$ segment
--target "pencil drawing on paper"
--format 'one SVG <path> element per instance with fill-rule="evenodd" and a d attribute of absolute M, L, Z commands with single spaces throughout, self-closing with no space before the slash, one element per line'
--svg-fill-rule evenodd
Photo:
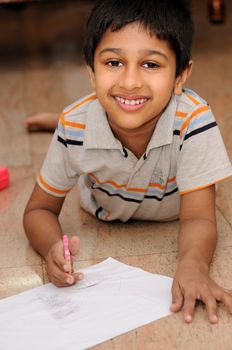
<path fill-rule="evenodd" d="M 51 316 L 55 319 L 63 319 L 75 313 L 80 307 L 77 303 L 74 302 L 72 298 L 64 297 L 64 295 L 54 294 L 37 294 L 37 300 L 40 300 L 47 309 L 51 312 Z"/>

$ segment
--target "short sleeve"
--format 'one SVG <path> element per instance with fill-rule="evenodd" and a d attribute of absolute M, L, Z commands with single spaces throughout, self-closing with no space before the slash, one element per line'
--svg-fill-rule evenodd
<path fill-rule="evenodd" d="M 60 120 L 57 129 L 54 134 L 47 153 L 46 157 L 42 166 L 40 174 L 38 178 L 38 183 L 41 188 L 45 191 L 55 196 L 60 197 L 64 197 L 69 191 L 77 182 L 78 176 L 72 168 L 70 158 L 69 152 L 66 141 L 65 130 L 62 124 L 62 120 Z"/>
<path fill-rule="evenodd" d="M 176 181 L 181 195 L 182 194 L 203 188 L 216 183 L 232 175 L 232 167 L 228 156 L 218 127 L 216 121 L 210 108 L 207 104 L 202 106 L 197 106 L 183 125 L 180 134 L 180 140 L 179 153 L 177 165 L 177 172 Z"/>

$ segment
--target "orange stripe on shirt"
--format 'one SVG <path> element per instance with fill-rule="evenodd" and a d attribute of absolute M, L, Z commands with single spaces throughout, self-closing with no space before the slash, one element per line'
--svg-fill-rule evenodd
<path fill-rule="evenodd" d="M 189 125 L 190 121 L 199 114 L 210 109 L 211 108 L 207 105 L 206 105 L 202 107 L 201 107 L 193 112 L 191 116 L 184 122 L 180 129 L 180 137 L 182 137 L 183 132 L 185 128 Z"/>
<path fill-rule="evenodd" d="M 150 182 L 149 187 L 162 189 L 162 190 L 166 188 L 166 186 L 156 183 L 151 183 Z"/>
<path fill-rule="evenodd" d="M 157 183 L 150 183 L 149 186 L 150 187 L 162 189 L 162 190 L 166 188 L 166 185 L 162 185 Z M 171 183 L 175 181 L 176 179 L 176 177 L 174 177 L 169 179 L 168 179 L 167 183 Z"/>
<path fill-rule="evenodd" d="M 185 117 L 189 114 L 184 112 L 178 111 L 177 111 L 175 115 L 182 118 L 187 118 Z"/>
<path fill-rule="evenodd" d="M 131 191 L 142 192 L 146 192 L 146 189 L 138 188 L 126 188 L 126 185 L 124 184 L 121 185 L 113 181 L 109 181 L 103 182 L 105 181 L 100 181 L 93 173 L 89 173 L 89 175 L 93 177 L 99 185 L 110 184 L 116 188 L 118 189 L 125 188 L 129 193 L 129 191 L 133 192 Z"/>
<path fill-rule="evenodd" d="M 195 105 L 199 105 L 201 102 L 195 99 L 193 96 L 186 94 L 186 95 Z"/>
<path fill-rule="evenodd" d="M 60 122 L 63 127 L 65 126 L 65 122 L 64 115 L 62 112 L 60 119 Z"/>
<path fill-rule="evenodd" d="M 97 98 L 96 95 L 92 95 L 88 97 L 82 101 L 77 103 L 77 104 L 73 106 L 69 109 L 68 110 L 63 112 L 63 115 L 65 115 L 77 108 L 82 105 L 89 101 L 93 100 Z"/>
<path fill-rule="evenodd" d="M 86 125 L 84 124 L 78 123 L 67 121 L 65 121 L 65 125 L 68 126 L 72 126 L 70 127 L 85 129 L 86 127 Z"/>
<path fill-rule="evenodd" d="M 99 185 L 102 185 L 109 184 L 118 189 L 120 189 L 124 188 L 128 191 L 126 192 L 138 192 L 143 193 L 147 191 L 147 189 L 137 188 L 126 188 L 126 186 L 125 184 L 120 185 L 113 181 L 109 181 L 103 182 L 105 181 L 101 181 L 92 173 L 88 174 L 93 177 Z M 157 183 L 151 183 L 150 182 L 149 187 L 164 189 L 166 188 L 166 185 L 162 185 Z M 176 177 L 174 177 L 170 179 L 166 182 L 170 183 L 175 181 Z"/>
<path fill-rule="evenodd" d="M 69 190 L 70 189 L 66 190 L 60 190 L 53 187 L 47 184 L 44 179 L 43 179 L 41 175 L 38 176 L 39 180 L 44 187 L 48 190 L 55 193 L 63 195 L 67 193 Z"/>
<path fill-rule="evenodd" d="M 60 119 L 60 122 L 63 127 L 66 126 L 70 126 L 75 128 L 84 129 L 86 128 L 86 125 L 81 123 L 72 122 L 68 121 L 65 120 L 63 112 Z"/>
<path fill-rule="evenodd" d="M 196 192 L 195 191 L 203 189 L 213 185 L 221 181 L 225 180 L 225 179 L 230 177 L 232 175 L 227 175 L 229 176 L 224 177 L 213 182 L 206 185 L 201 186 L 197 188 L 192 189 L 180 192 L 180 195 L 184 195 L 192 192 Z"/>
<path fill-rule="evenodd" d="M 173 177 L 167 180 L 169 181 L 166 182 L 170 183 L 175 181 L 176 180 L 176 176 Z"/>

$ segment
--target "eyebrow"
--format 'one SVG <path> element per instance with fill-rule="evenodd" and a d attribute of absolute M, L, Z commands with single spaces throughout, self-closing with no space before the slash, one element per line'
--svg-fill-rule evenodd
<path fill-rule="evenodd" d="M 142 49 L 138 51 L 145 56 L 157 55 L 161 56 L 167 60 L 169 60 L 168 59 L 167 55 L 162 52 L 158 50 Z M 106 48 L 100 51 L 100 55 L 101 55 L 108 52 L 118 53 L 119 54 L 123 53 L 124 50 L 123 50 L 119 48 L 114 48 L 108 47 L 110 48 Z"/>

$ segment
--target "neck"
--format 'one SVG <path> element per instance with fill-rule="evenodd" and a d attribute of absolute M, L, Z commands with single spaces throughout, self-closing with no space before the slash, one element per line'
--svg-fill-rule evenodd
<path fill-rule="evenodd" d="M 140 127 L 136 129 L 125 129 L 121 128 L 116 125 L 113 124 L 109 121 L 110 126 L 116 138 L 121 141 L 122 144 L 133 153 L 139 159 L 144 153 L 155 129 L 155 128 L 160 116 L 157 116 L 146 123 Z"/>

